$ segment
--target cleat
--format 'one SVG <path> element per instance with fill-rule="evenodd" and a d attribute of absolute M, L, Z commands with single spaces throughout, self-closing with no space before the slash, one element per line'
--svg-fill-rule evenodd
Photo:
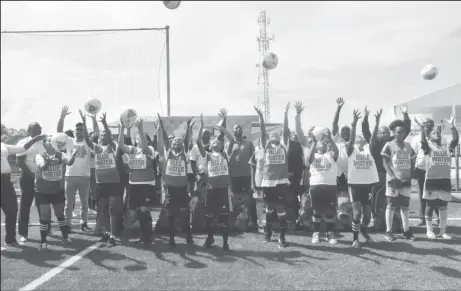
<path fill-rule="evenodd" d="M 284 238 L 279 238 L 278 242 L 279 244 L 279 248 L 285 248 L 289 246 L 289 245 Z"/>
<path fill-rule="evenodd" d="M 84 223 L 81 223 L 80 228 L 82 232 L 86 232 L 91 231 L 91 227 L 90 229 L 85 221 Z"/>
<path fill-rule="evenodd" d="M 11 247 L 18 247 L 22 245 L 24 245 L 16 240 L 13 241 L 8 243 L 5 243 L 6 246 Z"/>
<path fill-rule="evenodd" d="M 104 234 L 98 242 L 102 242 L 107 243 L 109 241 L 110 237 L 107 233 L 105 234 Z"/>
<path fill-rule="evenodd" d="M 272 234 L 272 233 L 267 232 L 265 235 L 264 241 L 262 242 L 266 243 L 270 243 L 271 242 Z"/>
<path fill-rule="evenodd" d="M 396 239 L 394 235 L 390 232 L 389 231 L 385 233 L 385 238 L 389 241 L 395 241 Z"/>
<path fill-rule="evenodd" d="M 374 243 L 374 240 L 373 239 L 369 234 L 367 230 L 362 230 L 361 235 L 362 233 L 362 235 L 366 241 L 366 242 L 370 244 Z"/>
<path fill-rule="evenodd" d="M 435 240 L 436 238 L 436 236 L 434 232 L 432 231 L 427 231 L 427 235 L 428 239 Z"/>
<path fill-rule="evenodd" d="M 312 243 L 315 244 L 319 243 L 320 241 L 319 234 L 318 232 L 314 232 L 312 238 Z"/>
<path fill-rule="evenodd" d="M 440 235 L 442 236 L 441 237 L 445 240 L 452 240 L 452 237 L 445 233 L 444 233 Z"/>
<path fill-rule="evenodd" d="M 405 232 L 404 231 L 403 235 L 405 239 L 413 241 L 415 240 L 415 238 L 412 233 L 411 230 L 409 230 Z"/>
<path fill-rule="evenodd" d="M 17 241 L 20 243 L 24 243 L 28 241 L 28 238 L 23 236 L 20 236 L 19 240 Z"/>
<path fill-rule="evenodd" d="M 330 244 L 336 244 L 338 243 L 333 232 L 331 232 L 327 234 L 327 239 Z"/>
<path fill-rule="evenodd" d="M 63 244 L 67 244 L 71 243 L 71 239 L 69 238 L 63 238 L 62 241 Z"/>
<path fill-rule="evenodd" d="M 110 237 L 108 241 L 108 247 L 113 247 L 117 245 L 116 241 L 114 237 Z"/>
<path fill-rule="evenodd" d="M 361 246 L 358 240 L 354 240 L 352 244 L 352 247 L 357 248 L 361 248 Z"/>
<path fill-rule="evenodd" d="M 205 242 L 203 246 L 203 247 L 207 249 L 211 247 L 215 242 L 214 238 L 212 237 L 208 237 Z"/>
<path fill-rule="evenodd" d="M 225 252 L 229 252 L 230 250 L 230 249 L 228 244 L 223 244 L 222 250 Z"/>

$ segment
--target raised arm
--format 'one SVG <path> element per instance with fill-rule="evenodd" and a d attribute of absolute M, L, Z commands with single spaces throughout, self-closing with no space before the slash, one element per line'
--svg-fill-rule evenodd
<path fill-rule="evenodd" d="M 95 143 L 97 143 L 99 138 L 100 133 L 99 128 L 96 117 L 96 115 L 90 115 L 91 120 L 92 118 L 93 128 L 93 137 L 92 141 Z"/>
<path fill-rule="evenodd" d="M 184 145 L 183 146 L 186 153 L 189 151 L 189 146 L 192 132 L 192 128 L 195 122 L 195 120 L 193 120 L 193 117 L 191 117 L 187 120 L 186 129 L 186 133 L 183 141 Z"/>
<path fill-rule="evenodd" d="M 119 129 L 118 142 L 118 149 L 122 154 L 124 153 L 128 154 L 129 152 L 129 148 L 125 144 L 124 135 L 125 125 L 121 118 L 120 121 Z"/>
<path fill-rule="evenodd" d="M 317 141 L 314 136 L 313 138 L 310 150 L 309 157 L 308 162 L 309 160 L 309 164 L 312 164 L 313 160 L 314 161 L 317 145 L 318 141 Z"/>
<path fill-rule="evenodd" d="M 372 135 L 369 128 L 369 123 L 368 118 L 370 111 L 365 105 L 364 116 L 362 123 L 362 133 L 365 140 L 369 143 L 371 143 L 371 139 Z"/>
<path fill-rule="evenodd" d="M 86 121 L 86 116 L 87 115 L 83 114 L 82 110 L 79 110 L 80 115 L 82 120 L 83 126 L 83 132 L 85 141 L 90 148 L 93 149 L 94 149 L 94 145 L 92 141 L 90 140 L 87 128 Z"/>
<path fill-rule="evenodd" d="M 371 153 L 375 152 L 378 147 L 378 141 L 377 136 L 380 122 L 380 118 L 383 112 L 383 109 L 378 110 L 375 115 L 376 120 L 374 130 L 369 143 L 370 151 Z"/>
<path fill-rule="evenodd" d="M 457 128 L 456 130 L 455 122 L 456 118 L 453 114 L 449 119 L 444 120 L 449 123 L 451 127 L 452 139 L 450 143 L 450 151 L 454 151 L 458 145 L 459 143 L 459 134 Z"/>
<path fill-rule="evenodd" d="M 425 155 L 428 155 L 430 151 L 430 148 L 427 139 L 426 133 L 422 124 L 415 118 L 414 120 L 420 129 L 420 140 L 421 148 Z M 414 152 L 414 149 L 413 150 Z"/>
<path fill-rule="evenodd" d="M 112 134 L 111 131 L 108 126 L 106 119 L 106 113 L 103 113 L 101 117 L 100 116 L 100 120 L 104 128 L 105 134 L 110 136 L 110 144 L 112 148 L 115 151 L 117 149 L 117 145 L 116 144 L 112 138 Z M 98 130 L 98 137 L 99 135 L 99 128 Z M 96 124 L 93 124 L 97 126 L 97 121 Z M 95 133 L 93 134 L 96 134 L 96 130 Z"/>
<path fill-rule="evenodd" d="M 284 115 L 283 128 L 283 142 L 286 146 L 287 147 L 287 151 L 289 150 L 291 142 L 290 141 L 290 133 L 288 121 L 288 112 L 290 108 L 290 104 L 289 102 L 286 106 Z"/>
<path fill-rule="evenodd" d="M 199 131 L 196 142 L 197 144 L 197 146 L 202 157 L 205 157 L 206 155 L 206 151 L 203 145 L 202 140 L 203 130 L 204 126 L 203 115 L 202 113 L 200 116 L 200 126 Z"/>
<path fill-rule="evenodd" d="M 63 132 L 64 124 L 65 117 L 70 114 L 72 113 L 70 111 L 69 113 L 69 108 L 67 106 L 63 106 L 65 107 L 62 107 L 60 118 L 58 122 L 57 129 L 57 131 L 58 133 Z"/>
<path fill-rule="evenodd" d="M 228 113 L 227 109 L 223 108 L 221 108 L 219 113 L 218 114 L 221 118 L 221 122 L 217 124 L 221 127 L 226 128 L 227 114 Z M 221 130 L 217 138 L 221 143 L 223 146 L 224 148 L 225 141 L 224 139 L 225 133 Z"/>
<path fill-rule="evenodd" d="M 327 135 L 327 137 L 329 141 L 331 149 L 333 153 L 333 157 L 336 162 L 339 156 L 339 150 L 332 136 L 332 134 L 330 130 L 328 130 Z"/>
<path fill-rule="evenodd" d="M 339 125 L 338 127 L 340 113 L 342 108 L 345 103 L 345 102 L 342 97 L 340 97 L 336 99 L 337 105 L 337 109 L 334 117 L 332 130 L 333 130 L 332 134 L 334 135 L 335 137 L 339 130 Z"/>
<path fill-rule="evenodd" d="M 261 134 L 261 146 L 264 150 L 266 146 L 266 131 L 264 119 L 262 111 L 258 107 L 254 106 L 255 110 L 257 113 L 259 117 L 260 128 Z"/>
<path fill-rule="evenodd" d="M 158 113 L 158 119 L 159 125 L 161 130 L 162 140 L 163 147 L 160 147 L 160 137 L 159 140 L 159 153 L 163 154 L 170 149 L 170 145 L 168 141 L 168 135 L 164 127 L 162 119 L 160 115 Z"/>
<path fill-rule="evenodd" d="M 143 129 L 143 120 L 142 118 L 137 121 L 136 122 L 136 126 L 137 126 L 140 139 L 140 147 L 146 155 L 152 155 L 154 154 L 149 146 L 146 136 L 146 135 Z"/>
<path fill-rule="evenodd" d="M 408 108 L 406 104 L 401 107 L 401 111 L 403 115 L 404 128 L 406 133 L 405 134 L 405 140 L 411 132 L 411 120 L 408 113 Z"/>
<path fill-rule="evenodd" d="M 301 119 L 301 114 L 304 109 L 303 105 L 300 101 L 296 102 L 294 106 L 296 110 L 295 123 L 295 130 L 299 140 L 302 146 L 306 147 L 307 145 L 307 141 L 302 128 Z"/>
<path fill-rule="evenodd" d="M 361 116 L 358 110 L 354 110 L 353 113 L 353 121 L 351 124 L 351 133 L 350 140 L 347 144 L 347 154 L 349 158 L 352 154 L 354 150 L 356 137 L 356 129 L 358 120 L 362 117 Z"/>

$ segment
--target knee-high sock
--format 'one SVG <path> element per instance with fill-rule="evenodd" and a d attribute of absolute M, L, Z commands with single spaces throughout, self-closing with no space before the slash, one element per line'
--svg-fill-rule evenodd
<path fill-rule="evenodd" d="M 352 223 L 353 238 L 354 242 L 356 240 L 358 240 L 359 230 L 360 232 L 360 227 L 361 225 L 359 220 L 353 220 Z"/>
<path fill-rule="evenodd" d="M 408 207 L 400 207 L 400 210 L 402 219 L 403 231 L 405 232 L 409 230 L 409 211 Z"/>
<path fill-rule="evenodd" d="M 40 229 L 41 243 L 45 243 L 46 241 L 47 236 L 48 232 L 48 224 L 51 222 L 48 220 L 41 220 L 40 218 Z"/>
<path fill-rule="evenodd" d="M 393 221 L 395 210 L 395 208 L 393 207 L 387 207 L 386 210 L 385 214 L 386 226 L 386 230 L 387 232 L 391 232 L 392 231 Z"/>
<path fill-rule="evenodd" d="M 448 213 L 447 208 L 441 208 L 439 209 L 440 225 L 440 233 L 441 235 L 446 233 L 446 229 L 448 217 Z"/>
<path fill-rule="evenodd" d="M 67 239 L 70 231 L 70 229 L 69 224 L 68 226 L 65 220 L 65 217 L 59 217 L 57 218 L 58 222 L 63 238 L 63 239 Z"/>

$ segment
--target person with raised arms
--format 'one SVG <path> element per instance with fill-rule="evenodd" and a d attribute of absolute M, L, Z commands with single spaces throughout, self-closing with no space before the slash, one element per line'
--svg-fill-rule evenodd
<path fill-rule="evenodd" d="M 411 192 L 411 181 L 415 165 L 416 154 L 409 143 L 405 142 L 405 138 L 407 135 L 404 124 L 400 119 L 390 124 L 389 129 L 394 132 L 395 139 L 386 143 L 382 151 L 383 163 L 387 173 L 386 180 L 386 190 L 387 204 L 385 216 L 386 222 L 386 228 L 385 238 L 389 241 L 393 241 L 396 239 L 392 232 L 393 220 L 396 207 L 400 207 L 400 211 L 402 219 L 403 233 L 404 238 L 410 240 L 415 239 L 409 227 L 409 208 Z"/>
<path fill-rule="evenodd" d="M 230 176 L 229 161 L 226 153 L 222 151 L 223 147 L 223 143 L 217 138 L 210 140 L 210 148 L 211 152 L 206 151 L 202 143 L 201 134 L 204 126 L 203 115 L 200 115 L 200 121 L 201 121 L 199 133 L 197 139 L 197 145 L 200 151 L 201 155 L 205 160 L 205 169 L 207 174 L 206 178 L 205 211 L 206 220 L 207 238 L 204 244 L 204 248 L 210 248 L 215 241 L 213 235 L 213 230 L 212 225 L 217 215 L 223 239 L 223 250 L 228 252 L 229 248 L 228 240 L 229 230 L 229 219 L 230 205 L 229 200 L 230 198 L 229 187 L 231 183 Z M 218 127 L 226 136 L 231 143 L 233 137 L 221 123 Z"/>
<path fill-rule="evenodd" d="M 1 208 L 5 215 L 5 244 L 8 246 L 18 246 L 19 244 L 16 238 L 16 225 L 18 210 L 18 204 L 15 189 L 11 181 L 11 168 L 8 160 L 8 156 L 20 154 L 25 152 L 38 142 L 46 138 L 42 135 L 36 135 L 24 144 L 15 146 L 6 144 L 3 142 L 3 138 L 7 133 L 6 128 L 2 123 L 1 128 L 2 141 L 1 144 Z"/>
<path fill-rule="evenodd" d="M 135 243 L 142 243 L 147 246 L 151 244 L 153 231 L 152 223 L 151 208 L 155 203 L 156 190 L 155 186 L 156 170 L 157 168 L 154 148 L 148 144 L 147 135 L 144 131 L 142 118 L 136 122 L 139 134 L 139 142 L 135 142 L 136 146 L 125 145 L 125 141 L 124 132 L 127 125 L 120 119 L 120 124 L 118 142 L 119 151 L 123 154 L 127 154 L 127 162 L 129 169 L 129 178 L 128 205 L 131 211 L 136 211 L 139 222 L 141 232 L 141 236 Z"/>
<path fill-rule="evenodd" d="M 359 232 L 361 232 L 367 243 L 373 243 L 373 240 L 368 233 L 368 225 L 371 219 L 371 197 L 372 185 L 379 181 L 378 174 L 375 161 L 370 152 L 370 148 L 376 143 L 377 129 L 382 111 L 382 109 L 375 114 L 376 118 L 376 126 L 370 141 L 370 147 L 366 145 L 366 141 L 363 136 L 356 134 L 357 121 L 361 118 L 360 113 L 356 110 L 353 111 L 353 121 L 351 125 L 351 136 L 346 148 L 349 159 L 348 172 L 349 196 L 352 204 L 353 218 L 352 222 L 353 240 L 352 246 L 356 248 L 360 248 L 359 237 Z"/>
<path fill-rule="evenodd" d="M 167 134 L 164 127 L 162 119 L 158 113 L 158 121 L 160 128 L 158 135 L 158 144 L 160 159 L 162 166 L 162 183 L 164 184 L 165 198 L 165 207 L 168 213 L 169 233 L 169 244 L 172 248 L 176 247 L 175 238 L 175 217 L 185 217 L 183 228 L 186 233 L 186 240 L 187 244 L 194 244 L 190 223 L 189 198 L 187 170 L 187 164 L 190 162 L 187 156 L 189 141 L 189 131 L 192 117 L 187 120 L 187 125 L 185 139 L 175 137 L 171 143 L 165 140 Z M 192 164 L 192 169 L 196 177 L 196 165 Z"/>
<path fill-rule="evenodd" d="M 116 161 L 117 144 L 113 141 L 110 129 L 107 124 L 105 112 L 101 118 L 101 122 L 104 126 L 104 130 L 100 144 L 91 142 L 86 126 L 86 116 L 79 110 L 84 129 L 84 138 L 88 146 L 95 153 L 95 176 L 99 197 L 99 211 L 100 227 L 103 228 L 103 233 L 102 238 L 98 241 L 107 243 L 111 246 L 116 246 L 116 238 L 119 234 L 121 228 L 120 224 L 122 215 L 122 209 L 121 192 L 124 191 L 120 181 L 119 168 L 122 166 Z"/>
<path fill-rule="evenodd" d="M 261 135 L 261 145 L 264 151 L 264 167 L 262 183 L 264 200 L 266 204 L 266 229 L 265 242 L 270 243 L 273 232 L 273 224 L 278 221 L 281 229 L 279 240 L 279 247 L 284 248 L 288 246 L 286 239 L 287 224 L 286 215 L 286 196 L 288 189 L 289 179 L 287 155 L 290 145 L 289 141 L 290 135 L 288 128 L 288 111 L 290 106 L 289 102 L 285 109 L 283 127 L 283 141 L 278 132 L 271 132 L 269 135 L 269 140 L 266 144 L 266 130 L 262 112 L 259 108 L 255 107 L 256 112 L 259 116 Z"/>
<path fill-rule="evenodd" d="M 70 242 L 69 234 L 70 230 L 70 226 L 66 223 L 64 211 L 66 197 L 65 196 L 65 190 L 64 169 L 63 165 L 71 166 L 74 162 L 78 150 L 74 150 L 70 159 L 63 153 L 54 149 L 49 138 L 43 142 L 46 152 L 36 156 L 37 168 L 35 183 L 35 202 L 38 211 L 40 224 L 40 235 L 41 239 L 38 248 L 43 250 L 48 248 L 47 240 L 47 236 L 50 235 L 49 230 L 49 226 L 51 222 L 51 209 L 50 205 L 52 205 L 62 234 L 62 241 L 65 245 Z"/>
<path fill-rule="evenodd" d="M 427 157 L 426 164 L 426 173 L 423 197 L 426 201 L 427 205 L 425 216 L 426 221 L 427 235 L 428 239 L 435 239 L 436 236 L 433 230 L 432 221 L 432 216 L 434 209 L 439 209 L 440 225 L 440 231 L 439 236 L 447 240 L 453 239 L 446 233 L 446 229 L 448 217 L 447 210 L 448 204 L 451 200 L 451 155 L 455 150 L 459 143 L 459 134 L 455 126 L 455 116 L 451 116 L 451 118 L 446 120 L 451 127 L 452 139 L 449 145 L 442 143 L 441 126 L 438 126 L 436 130 L 431 132 L 429 137 L 426 137 L 426 132 L 424 125 L 415 120 L 415 121 L 421 128 L 421 133 L 420 142 L 424 150 Z"/>

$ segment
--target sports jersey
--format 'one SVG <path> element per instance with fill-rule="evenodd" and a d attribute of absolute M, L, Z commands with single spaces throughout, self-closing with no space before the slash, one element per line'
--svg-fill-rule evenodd
<path fill-rule="evenodd" d="M 379 182 L 378 174 L 373 156 L 372 156 L 368 147 L 364 147 L 364 151 L 360 152 L 358 148 L 354 146 L 353 152 L 349 158 L 348 165 L 348 184 L 371 184 Z"/>
<path fill-rule="evenodd" d="M 333 153 L 329 152 L 324 154 L 316 153 L 312 162 L 309 169 L 310 175 L 310 186 L 319 185 L 328 185 L 335 186 L 337 182 L 336 183 L 337 177 L 337 164 L 333 157 Z"/>
<path fill-rule="evenodd" d="M 170 150 L 166 151 L 166 165 L 162 175 L 163 181 L 166 186 L 175 187 L 184 187 L 188 185 L 187 168 L 188 160 L 186 154 L 182 151 L 176 155 L 175 153 Z"/>
<path fill-rule="evenodd" d="M 287 151 L 283 145 L 274 146 L 269 142 L 264 152 L 264 166 L 263 174 L 262 187 L 274 187 L 280 184 L 288 184 L 288 176 Z"/>
<path fill-rule="evenodd" d="M 390 167 L 392 171 L 397 179 L 404 183 L 403 187 L 404 186 L 411 186 L 412 172 L 411 165 L 411 161 L 415 159 L 416 155 L 410 144 L 404 141 L 402 150 L 397 144 L 396 141 L 387 142 L 382 151 L 381 155 L 391 159 Z M 387 181 L 391 181 L 391 176 L 387 172 Z"/>
<path fill-rule="evenodd" d="M 63 165 L 68 159 L 65 154 L 61 153 L 57 153 L 51 157 L 47 153 L 40 155 L 36 155 L 37 169 L 35 179 L 35 191 L 39 193 L 54 194 L 60 193 L 64 187 L 64 172 Z M 43 168 L 46 159 L 50 159 L 47 167 Z"/>
<path fill-rule="evenodd" d="M 128 161 L 128 166 L 130 170 L 129 177 L 129 184 L 142 184 L 155 185 L 155 176 L 156 172 L 155 157 L 155 151 L 153 147 L 149 146 L 152 153 L 151 155 L 146 155 L 142 149 L 132 146 L 128 146 L 129 154 L 127 155 Z"/>
<path fill-rule="evenodd" d="M 206 161 L 207 175 L 207 188 L 211 189 L 227 187 L 230 185 L 229 164 L 227 157 L 224 153 L 210 153 L 206 152 L 206 158 L 205 156 Z"/>
<path fill-rule="evenodd" d="M 95 154 L 95 170 L 96 182 L 100 184 L 103 183 L 120 183 L 119 173 L 116 162 L 115 150 L 112 147 L 112 145 L 103 145 L 95 144 L 94 150 Z"/>

